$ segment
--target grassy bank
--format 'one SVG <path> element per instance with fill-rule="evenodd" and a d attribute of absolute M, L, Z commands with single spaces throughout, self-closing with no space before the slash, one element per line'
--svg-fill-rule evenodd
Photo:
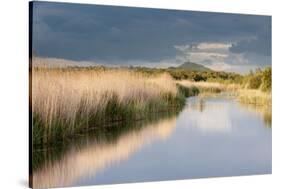
<path fill-rule="evenodd" d="M 198 94 L 192 90 L 189 91 L 186 87 L 179 87 L 171 76 L 166 73 L 154 76 L 148 76 L 125 69 L 103 70 L 78 70 L 65 68 L 63 69 L 37 68 L 32 69 L 32 102 L 33 124 L 33 140 L 34 144 L 43 143 L 48 143 L 74 134 L 93 127 L 98 127 L 115 122 L 144 119 L 148 114 L 182 108 L 184 105 L 185 97 Z"/>
<path fill-rule="evenodd" d="M 231 96 L 236 98 L 239 102 L 247 104 L 251 104 L 261 106 L 266 106 L 271 107 L 271 99 L 272 101 L 271 91 L 264 91 L 260 89 L 251 89 L 247 87 L 244 86 L 246 85 L 232 84 L 226 84 L 211 82 L 194 82 L 187 80 L 184 80 L 180 81 L 176 81 L 179 85 L 189 89 L 195 89 L 197 94 L 204 95 L 214 94 L 222 92 L 226 92 Z"/>
<path fill-rule="evenodd" d="M 238 100 L 242 103 L 246 103 L 261 106 L 266 106 L 271 107 L 272 103 L 272 98 L 271 93 L 260 91 L 262 90 L 248 89 L 242 89 L 238 91 L 237 92 Z"/>
<path fill-rule="evenodd" d="M 195 82 L 188 80 L 181 80 L 176 82 L 178 83 L 178 84 L 187 88 L 194 88 L 198 90 L 198 93 L 218 93 L 226 90 L 226 86 L 222 84 L 213 82 Z"/>
<path fill-rule="evenodd" d="M 253 71 L 246 75 L 240 77 L 239 80 L 228 79 L 223 81 L 219 80 L 215 80 L 211 83 L 209 80 L 205 81 L 201 81 L 197 82 L 189 80 L 181 80 L 177 81 L 177 83 L 188 88 L 193 87 L 199 89 L 200 94 L 217 93 L 225 91 L 231 94 L 238 100 L 242 103 L 252 104 L 262 106 L 266 106 L 271 107 L 271 101 L 272 97 L 271 92 L 271 68 L 269 67 L 263 70 L 259 69 L 253 72 Z"/>
<path fill-rule="evenodd" d="M 272 86 L 272 79 L 271 68 L 269 67 L 263 70 L 259 69 L 258 69 L 254 72 L 250 72 L 249 74 L 244 76 L 243 80 L 240 85 L 240 90 L 237 91 L 238 98 L 240 102 L 262 106 L 266 106 L 271 108 L 272 102 L 272 92 L 271 94 Z"/>

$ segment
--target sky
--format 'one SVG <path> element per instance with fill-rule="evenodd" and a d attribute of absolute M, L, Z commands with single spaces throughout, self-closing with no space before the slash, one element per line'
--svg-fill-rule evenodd
<path fill-rule="evenodd" d="M 33 47 L 36 56 L 69 60 L 78 64 L 85 64 L 90 65 L 101 64 L 109 66 L 130 66 L 163 67 L 177 66 L 187 61 L 198 63 L 217 71 L 228 71 L 242 73 L 246 73 L 253 69 L 271 66 L 271 16 L 233 14 L 204 12 L 140 8 L 62 3 L 44 2 L 33 2 L 33 35 L 32 39 Z"/>

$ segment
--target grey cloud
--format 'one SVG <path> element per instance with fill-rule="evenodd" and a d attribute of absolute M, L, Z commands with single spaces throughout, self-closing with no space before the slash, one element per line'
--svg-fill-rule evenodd
<path fill-rule="evenodd" d="M 164 10 L 154 9 L 88 5 L 61 3 L 39 2 L 34 2 L 34 16 L 33 20 L 34 32 L 33 40 L 36 53 L 40 56 L 45 57 L 51 57 L 75 60 L 93 60 L 110 64 L 117 62 L 124 62 L 128 64 L 134 61 L 156 63 L 165 60 L 171 60 L 176 58 L 180 54 L 178 49 L 174 48 L 175 45 L 182 46 L 187 44 L 191 45 L 189 51 L 198 51 L 198 43 L 232 43 L 231 53 L 246 57 L 245 54 L 259 54 L 268 57 L 271 53 L 271 22 L 271 18 L 266 16 L 214 13 L 186 11 Z M 221 54 L 226 54 L 229 49 L 205 49 L 205 52 Z M 213 55 L 209 59 L 219 59 L 219 56 Z M 183 57 L 180 58 L 184 61 Z"/>
<path fill-rule="evenodd" d="M 263 20 L 264 22 L 262 26 L 262 27 L 256 29 L 255 33 L 254 31 L 252 37 L 247 38 L 243 40 L 241 40 L 233 44 L 229 51 L 231 51 L 235 53 L 252 53 L 261 54 L 267 56 L 271 56 L 272 51 L 271 28 L 271 18 L 270 16 L 266 16 L 261 19 L 261 21 Z"/>
<path fill-rule="evenodd" d="M 234 43 L 230 49 L 231 52 L 238 53 L 252 53 L 261 54 L 266 56 L 270 56 L 271 54 L 271 40 L 266 38 L 261 37 L 257 37 L 259 38 L 253 39 L 240 41 L 236 43 Z"/>

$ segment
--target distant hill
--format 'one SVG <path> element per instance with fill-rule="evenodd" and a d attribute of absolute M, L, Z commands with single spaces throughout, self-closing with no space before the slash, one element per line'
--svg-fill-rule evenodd
<path fill-rule="evenodd" d="M 176 68 L 178 68 L 190 70 L 195 71 L 212 71 L 212 70 L 200 64 L 190 62 L 186 62 L 181 65 Z"/>

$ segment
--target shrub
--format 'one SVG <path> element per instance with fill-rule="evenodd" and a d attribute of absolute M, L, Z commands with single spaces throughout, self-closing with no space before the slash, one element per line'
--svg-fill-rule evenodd
<path fill-rule="evenodd" d="M 198 81 L 206 81 L 207 79 L 208 78 L 201 76 L 203 75 L 196 74 L 193 78 L 193 80 L 197 82 Z"/>
<path fill-rule="evenodd" d="M 255 74 L 251 76 L 250 75 L 250 79 L 249 77 L 247 88 L 252 89 L 258 89 L 261 85 L 262 81 L 262 77 L 261 74 Z"/>
<path fill-rule="evenodd" d="M 262 76 L 262 81 L 261 90 L 267 92 L 267 91 L 271 91 L 272 85 L 272 73 L 271 68 L 267 68 L 263 71 Z"/>

